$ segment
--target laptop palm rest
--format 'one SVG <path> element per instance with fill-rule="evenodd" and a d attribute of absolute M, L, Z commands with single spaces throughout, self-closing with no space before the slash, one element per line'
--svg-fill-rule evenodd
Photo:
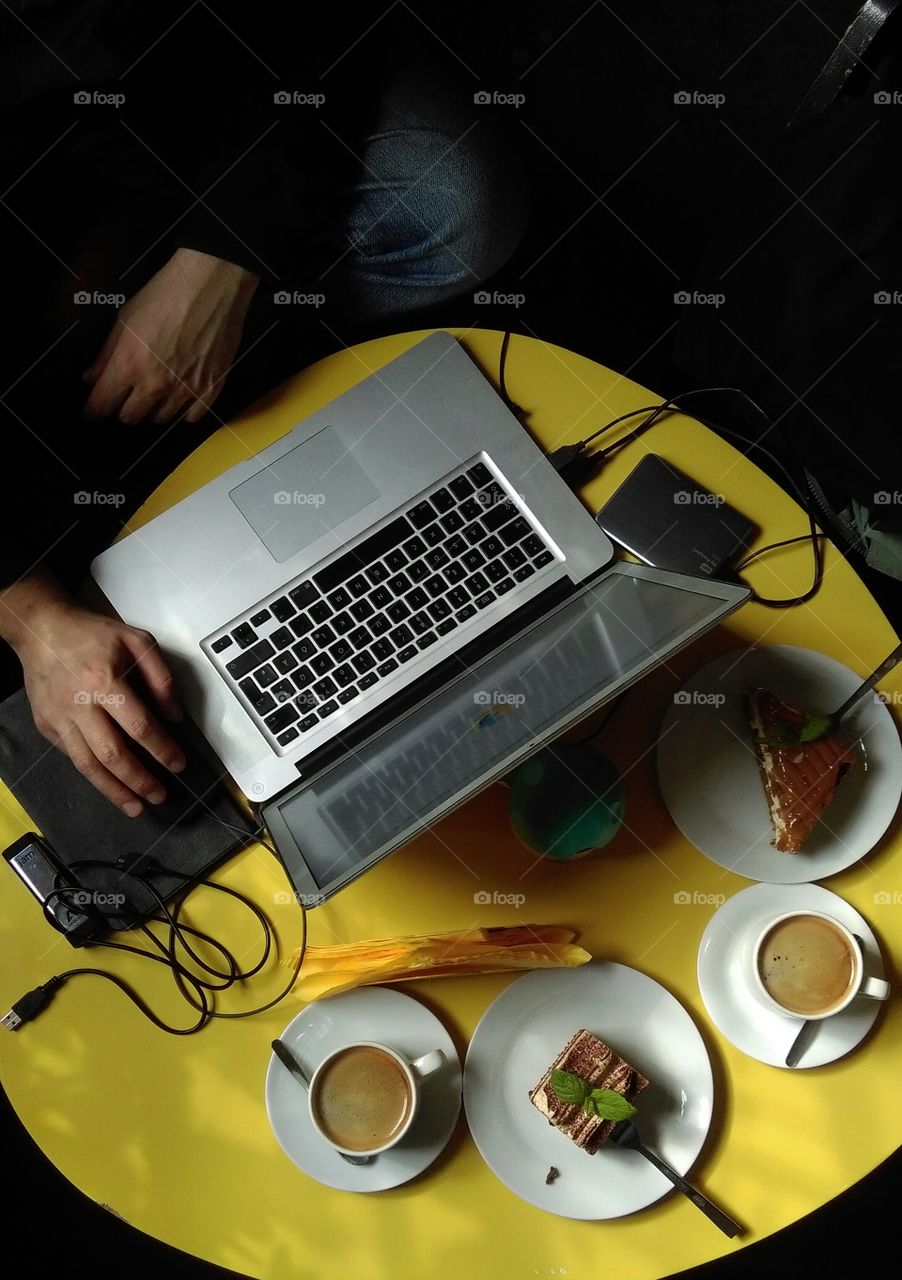
<path fill-rule="evenodd" d="M 294 447 L 263 469 L 231 490 L 229 496 L 250 526 L 276 561 L 281 563 L 308 547 L 324 534 L 337 527 L 379 496 L 379 491 L 350 453 L 342 438 L 330 427 L 325 427 L 310 439 Z"/>

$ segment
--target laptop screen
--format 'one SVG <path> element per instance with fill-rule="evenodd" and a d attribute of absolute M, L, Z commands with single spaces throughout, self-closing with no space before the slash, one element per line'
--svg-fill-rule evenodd
<path fill-rule="evenodd" d="M 611 573 L 385 731 L 301 789 L 276 802 L 265 815 L 298 891 L 332 893 L 377 859 L 428 826 L 470 794 L 511 769 L 540 745 L 578 721 L 709 627 L 747 598 L 745 589 L 711 582 L 709 595 L 695 579 L 635 567 Z"/>

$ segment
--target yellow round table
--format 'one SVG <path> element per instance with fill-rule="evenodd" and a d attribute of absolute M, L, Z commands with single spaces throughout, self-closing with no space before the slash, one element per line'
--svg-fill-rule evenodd
<path fill-rule="evenodd" d="M 666 986 L 689 1010 L 705 1038 L 715 1077 L 715 1117 L 692 1178 L 749 1231 L 731 1242 L 678 1193 L 631 1217 L 607 1222 L 573 1221 L 542 1213 L 514 1196 L 485 1166 L 462 1120 L 444 1153 L 425 1174 L 395 1190 L 359 1196 L 320 1187 L 286 1159 L 270 1130 L 263 1100 L 271 1041 L 302 1006 L 292 994 L 270 1012 L 247 1020 L 213 1022 L 195 1038 L 177 1038 L 156 1030 L 109 983 L 88 976 L 71 980 L 37 1021 L 14 1034 L 0 1033 L 1 1082 L 26 1128 L 54 1164 L 84 1193 L 145 1232 L 202 1258 L 262 1280 L 342 1274 L 364 1280 L 475 1276 L 650 1280 L 734 1252 L 806 1215 L 864 1176 L 899 1145 L 902 1127 L 897 1084 L 902 1025 L 898 999 L 891 999 L 864 1045 L 835 1065 L 795 1073 L 771 1068 L 743 1055 L 719 1034 L 706 1015 L 696 983 L 697 946 L 712 911 L 705 895 L 733 895 L 750 883 L 707 860 L 675 830 L 656 789 L 653 743 L 678 681 L 722 651 L 761 642 L 805 645 L 833 656 L 865 675 L 897 642 L 881 611 L 836 549 L 827 545 L 823 588 L 809 605 L 777 612 L 752 603 L 641 684 L 641 696 L 630 695 L 601 741 L 627 780 L 627 825 L 605 851 L 568 866 L 540 861 L 521 883 L 528 856 L 509 828 L 503 787 L 492 787 L 308 916 L 310 942 L 321 943 L 512 922 L 511 907 L 473 903 L 480 889 L 526 892 L 519 920 L 570 925 L 593 955 L 633 965 Z M 132 522 L 136 528 L 226 468 L 264 448 L 306 416 L 425 336 L 409 332 L 339 352 L 305 370 L 211 437 L 169 477 Z M 515 335 L 510 342 L 506 385 L 545 447 L 581 438 L 613 417 L 659 399 L 629 379 L 551 344 Z M 583 492 L 594 511 L 647 450 L 656 452 L 760 522 L 759 546 L 806 532 L 800 508 L 741 454 L 688 416 L 672 415 L 618 453 Z M 49 929 L 24 886 L 5 870 L 0 875 L 0 1011 L 63 968 L 95 963 L 127 978 L 166 1019 L 183 1026 L 192 1020 L 164 968 L 116 952 L 77 953 Z M 827 882 L 871 921 L 887 959 L 902 948 L 902 846 L 897 823 L 865 860 Z M 301 925 L 283 873 L 273 857 L 259 846 L 231 859 L 215 876 L 258 900 L 273 920 L 284 955 L 297 944 Z M 463 1057 L 476 1022 L 513 976 L 428 980 L 401 986 L 442 1018 Z M 201 888 L 191 896 L 185 919 L 224 938 L 238 957 L 258 954 L 259 936 L 223 895 Z M 811 580 L 811 547 L 804 542 L 765 557 L 747 570 L 747 579 L 765 596 L 800 595 Z M 287 972 L 273 965 L 247 989 L 230 991 L 221 1008 L 253 1007 L 279 991 Z M 497 380 L 501 333 L 456 331 L 488 376 Z M 34 826 L 5 790 L 0 792 L 3 845 Z M 902 692 L 901 668 L 882 687 Z M 687 890 L 698 905 L 674 903 Z"/>

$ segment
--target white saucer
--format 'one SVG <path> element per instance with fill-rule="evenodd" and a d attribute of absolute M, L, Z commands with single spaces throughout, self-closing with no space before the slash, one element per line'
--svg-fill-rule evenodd
<path fill-rule="evenodd" d="M 680 1173 L 687 1174 L 704 1144 L 713 1111 L 713 1078 L 705 1045 L 690 1016 L 669 992 L 643 973 L 616 963 L 595 961 L 575 969 L 538 970 L 512 983 L 488 1008 L 473 1033 L 464 1068 L 464 1106 L 474 1141 L 490 1168 L 513 1192 L 537 1207 L 568 1218 L 592 1220 L 618 1217 L 646 1207 L 673 1189 L 667 1179 L 636 1152 L 604 1147 L 591 1157 L 549 1124 L 527 1096 L 572 1035 L 583 1027 L 595 1033 L 651 1080 L 637 1100 L 636 1122 L 644 1142 Z M 550 1166 L 557 1167 L 560 1176 L 548 1185 L 544 1182 Z"/>
<path fill-rule="evenodd" d="M 323 1184 L 343 1191 L 374 1192 L 402 1185 L 425 1170 L 446 1147 L 461 1109 L 461 1064 L 451 1037 L 435 1015 L 411 996 L 375 985 L 312 1003 L 302 1010 L 279 1036 L 297 1058 L 308 1077 L 330 1052 L 359 1040 L 382 1042 L 412 1059 L 437 1048 L 443 1051 L 448 1062 L 424 1080 L 420 1110 L 410 1131 L 398 1146 L 359 1167 L 346 1162 L 314 1129 L 309 1115 L 306 1091 L 274 1056 L 270 1058 L 265 1087 L 266 1108 L 275 1136 L 288 1157 L 307 1174 Z"/>
<path fill-rule="evenodd" d="M 780 885 L 760 884 L 743 890 L 726 901 L 710 920 L 700 944 L 697 973 L 701 996 L 712 1021 L 726 1038 L 744 1053 L 771 1066 L 785 1067 L 785 1057 L 800 1028 L 801 1021 L 765 1009 L 752 995 L 739 958 L 747 935 L 763 928 L 768 918 L 793 910 L 816 910 L 837 918 L 862 940 L 867 974 L 882 978 L 885 972 L 876 937 L 865 919 L 848 902 L 821 886 L 809 884 Z M 822 1021 L 795 1069 L 822 1066 L 843 1056 L 856 1047 L 875 1023 L 883 1002 L 861 996 L 841 1013 Z"/>
<path fill-rule="evenodd" d="M 815 881 L 841 871 L 867 854 L 881 838 L 896 813 L 902 791 L 902 744 L 890 711 L 873 695 L 866 696 L 843 721 L 843 737 L 848 743 L 861 739 L 856 762 L 800 854 L 779 853 L 771 846 L 772 828 L 743 700 L 747 688 L 760 684 L 801 709 L 830 711 L 843 703 L 864 678 L 842 664 L 816 651 L 783 644 L 730 652 L 707 664 L 683 685 L 663 721 L 657 752 L 658 777 L 664 802 L 684 837 L 717 864 L 751 879 L 784 884 Z"/>

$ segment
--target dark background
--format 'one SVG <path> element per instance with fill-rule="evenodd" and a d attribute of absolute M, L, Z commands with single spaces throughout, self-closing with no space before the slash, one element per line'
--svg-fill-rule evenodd
<path fill-rule="evenodd" d="M 443 7 L 413 4 L 408 21 L 426 39 L 446 48 L 477 89 L 525 94 L 520 107 L 499 108 L 528 175 L 533 210 L 528 234 L 513 260 L 487 285 L 490 292 L 524 295 L 523 305 L 475 306 L 471 295 L 398 323 L 341 334 L 345 342 L 393 329 L 475 324 L 534 335 L 586 354 L 665 395 L 695 384 L 674 357 L 674 325 L 683 318 L 673 294 L 696 286 L 711 237 L 742 206 L 776 210 L 761 220 L 761 234 L 791 201 L 769 167 L 783 125 L 856 7 L 845 0 L 809 6 L 766 0 L 753 6 L 712 0 L 675 5 L 658 0 L 637 5 L 561 2 L 552 6 L 528 0 L 516 6 L 464 3 Z M 84 1198 L 51 1167 L 19 1125 L 4 1099 L 3 1137 L 8 1184 L 5 1219 L 7 1245 L 21 1244 L 29 1269 L 105 1275 L 113 1270 L 183 1277 L 230 1276 L 140 1235 Z M 801 1223 L 729 1260 L 698 1269 L 716 1280 L 796 1275 L 800 1268 L 831 1275 L 862 1266 L 863 1256 L 893 1255 L 902 1165 L 898 1155 L 859 1185 Z M 249 362 L 220 403 L 226 416 L 292 371 L 336 348 L 335 337 L 324 329 L 311 332 L 292 366 L 281 352 Z M 798 207 L 780 226 L 796 228 L 800 253 L 807 253 L 824 228 Z M 674 105 L 674 92 L 724 92 L 725 106 Z M 899 619 L 897 593 L 886 583 L 869 579 L 892 619 Z M 836 1124 L 854 1124 L 854 1100 L 837 1100 Z M 757 264 L 766 271 L 768 235 L 764 234 Z M 742 334 L 739 298 L 730 329 Z"/>

